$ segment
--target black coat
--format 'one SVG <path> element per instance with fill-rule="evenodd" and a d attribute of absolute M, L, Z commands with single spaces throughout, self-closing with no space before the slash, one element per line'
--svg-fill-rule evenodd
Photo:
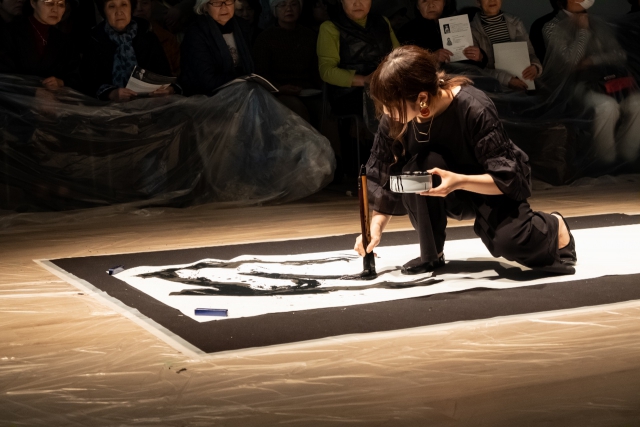
<path fill-rule="evenodd" d="M 87 95 L 96 97 L 98 90 L 103 85 L 113 85 L 113 63 L 117 48 L 116 44 L 110 40 L 105 30 L 106 20 L 93 28 L 91 40 L 83 57 L 80 69 L 80 73 L 83 81 L 82 88 Z M 137 35 L 133 40 L 133 46 L 139 66 L 148 71 L 165 76 L 171 76 L 171 69 L 161 44 L 157 37 L 153 32 L 148 21 L 142 19 L 134 18 L 138 25 Z M 107 100 L 110 90 L 100 95 L 102 100 Z"/>
<path fill-rule="evenodd" d="M 49 28 L 49 37 L 44 52 L 41 58 L 37 53 L 35 44 L 39 42 L 31 30 L 31 25 L 27 18 L 20 18 L 6 26 L 3 32 L 0 50 L 0 72 L 12 74 L 34 75 L 42 78 L 55 77 L 63 80 L 66 86 L 77 88 L 78 84 L 78 67 L 80 59 L 80 55 L 71 39 L 54 27 Z"/>
<path fill-rule="evenodd" d="M 233 25 L 233 31 L 240 59 L 240 66 L 234 68 L 231 55 L 217 23 L 207 14 L 198 16 L 194 23 L 187 31 L 181 46 L 181 75 L 179 81 L 186 95 L 202 94 L 211 95 L 217 88 L 242 75 L 253 73 L 254 67 L 246 36 L 249 29 L 245 21 L 233 18 L 226 25 Z"/>

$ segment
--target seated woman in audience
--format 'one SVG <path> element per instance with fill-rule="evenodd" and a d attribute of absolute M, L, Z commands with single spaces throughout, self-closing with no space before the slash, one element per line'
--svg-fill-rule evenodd
<path fill-rule="evenodd" d="M 5 27 L 5 25 L 13 21 L 16 17 L 21 16 L 23 12 L 23 8 L 24 0 L 0 0 L 0 30 Z"/>
<path fill-rule="evenodd" d="M 13 21 L 3 38 L 2 42 L 3 46 L 0 50 L 0 72 L 14 74 L 34 75 L 42 78 L 42 84 L 46 89 L 55 90 L 65 86 L 75 86 L 77 82 L 77 71 L 79 56 L 74 44 L 69 37 L 59 31 L 56 27 L 64 15 L 66 4 L 65 0 L 30 0 L 34 11 L 32 16 L 17 19 Z"/>
<path fill-rule="evenodd" d="M 319 89 L 318 61 L 315 52 L 316 34 L 311 30 L 298 24 L 302 6 L 300 0 L 271 0 L 271 9 L 276 19 L 276 25 L 265 30 L 258 38 L 254 46 L 253 53 L 256 73 L 266 78 L 279 89 L 278 99 L 293 111 L 318 128 L 322 105 L 321 96 L 311 96 L 301 97 L 301 92 L 306 89 Z"/>
<path fill-rule="evenodd" d="M 410 22 L 404 26 L 398 33 L 398 38 L 402 44 L 412 44 L 429 50 L 436 54 L 439 64 L 448 63 L 453 53 L 447 49 L 444 49 L 438 19 L 449 17 L 456 15 L 456 0 L 417 0 L 416 4 L 419 14 Z M 465 49 L 464 53 L 473 65 L 477 65 L 483 68 L 486 64 L 486 57 L 477 46 L 471 46 Z M 483 58 L 485 62 L 484 64 L 480 61 L 473 61 L 473 58 Z"/>
<path fill-rule="evenodd" d="M 171 68 L 171 72 L 173 76 L 178 76 L 180 72 L 180 47 L 175 35 L 169 31 L 165 29 L 157 22 L 152 19 L 153 6 L 154 0 L 138 0 L 136 9 L 134 11 L 134 16 L 145 20 L 149 22 L 152 30 L 161 43 Z"/>
<path fill-rule="evenodd" d="M 258 25 L 259 23 L 259 16 L 261 15 L 262 9 L 259 0 L 235 0 L 235 16 L 244 20 L 249 24 L 249 29 L 247 35 L 247 40 L 250 46 L 252 47 L 261 31 Z"/>
<path fill-rule="evenodd" d="M 568 99 L 571 104 L 572 115 L 583 110 L 587 118 L 592 115 L 591 126 L 592 143 L 591 153 L 584 151 L 583 155 L 602 165 L 612 164 L 617 160 L 630 162 L 635 161 L 640 153 L 640 95 L 629 76 L 627 55 L 618 42 L 609 25 L 588 14 L 581 0 L 559 0 L 564 10 L 544 26 L 543 33 L 547 51 L 547 58 L 545 62 L 545 72 L 541 78 L 544 87 L 558 99 Z M 632 33 L 628 36 L 637 38 L 637 26 Z"/>
<path fill-rule="evenodd" d="M 181 66 L 182 72 L 180 82 L 187 95 L 199 94 L 212 95 L 217 88 L 240 76 L 253 73 L 254 65 L 245 36 L 249 30 L 248 25 L 244 20 L 234 19 L 234 0 L 196 0 L 195 11 L 198 16 L 195 22 L 187 31 L 181 46 Z"/>
<path fill-rule="evenodd" d="M 329 21 L 324 22 L 320 27 L 317 44 L 320 77 L 332 87 L 330 99 L 333 112 L 339 115 L 354 114 L 363 115 L 363 87 L 369 83 L 371 75 L 383 58 L 395 48 L 400 45 L 388 20 L 381 15 L 370 13 L 371 0 L 342 0 L 342 11 Z"/>
<path fill-rule="evenodd" d="M 544 63 L 546 54 L 546 49 L 542 32 L 544 25 L 553 19 L 559 12 L 561 8 L 557 0 L 550 0 L 551 7 L 553 8 L 553 11 L 537 19 L 532 25 L 529 33 L 530 39 L 537 57 L 541 63 Z"/>
<path fill-rule="evenodd" d="M 500 82 L 503 86 L 519 90 L 527 90 L 526 82 L 506 71 L 495 69 L 495 59 L 493 45 L 498 43 L 527 41 L 530 65 L 523 70 L 523 79 L 528 80 L 535 80 L 542 72 L 542 66 L 536 55 L 523 22 L 518 17 L 501 12 L 502 0 L 477 0 L 481 7 L 481 12 L 475 16 L 471 23 L 471 27 L 475 45 L 481 48 L 487 54 L 487 71 Z"/>
<path fill-rule="evenodd" d="M 136 8 L 135 0 L 97 0 L 98 7 L 105 20 L 92 30 L 92 39 L 82 60 L 81 73 L 85 92 L 102 100 L 127 101 L 138 95 L 126 87 L 134 67 L 138 66 L 147 71 L 166 76 L 171 76 L 171 69 L 159 40 L 152 30 L 148 21 L 132 17 L 132 11 Z M 165 89 L 160 89 L 152 93 L 152 96 L 163 96 L 180 92 L 179 86 L 173 85 Z"/>

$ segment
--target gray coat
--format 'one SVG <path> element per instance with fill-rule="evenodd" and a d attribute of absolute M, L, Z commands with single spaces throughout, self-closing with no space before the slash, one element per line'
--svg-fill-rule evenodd
<path fill-rule="evenodd" d="M 479 13 L 478 12 L 471 23 L 471 28 L 475 47 L 479 47 L 486 52 L 488 59 L 486 70 L 489 74 L 495 78 L 504 86 L 508 86 L 509 82 L 514 76 L 508 72 L 495 69 L 495 57 L 492 43 L 484 30 Z M 527 42 L 531 64 L 535 66 L 538 70 L 538 75 L 542 74 L 543 67 L 540 61 L 537 57 L 534 49 L 530 41 L 528 33 L 522 21 L 517 17 L 505 13 L 504 15 L 511 41 L 516 42 L 525 41 Z"/>

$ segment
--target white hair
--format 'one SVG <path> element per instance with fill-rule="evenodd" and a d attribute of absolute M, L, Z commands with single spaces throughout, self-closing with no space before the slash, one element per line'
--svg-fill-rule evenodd
<path fill-rule="evenodd" d="M 194 8 L 195 13 L 199 15 L 205 14 L 205 8 L 208 3 L 211 0 L 196 0 Z"/>

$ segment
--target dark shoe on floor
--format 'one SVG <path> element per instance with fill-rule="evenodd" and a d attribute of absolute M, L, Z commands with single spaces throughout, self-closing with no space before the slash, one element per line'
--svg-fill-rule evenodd
<path fill-rule="evenodd" d="M 433 271 L 436 269 L 445 265 L 444 254 L 435 261 L 423 262 L 420 257 L 414 259 L 403 265 L 401 269 L 401 273 L 405 275 L 416 275 L 425 273 Z"/>
<path fill-rule="evenodd" d="M 575 266 L 577 262 L 577 256 L 575 246 L 575 241 L 567 222 L 561 214 L 557 212 L 552 212 L 551 215 L 557 215 L 562 218 L 568 231 L 569 231 L 570 240 L 569 244 L 562 248 L 558 249 L 559 257 L 552 265 L 539 268 L 539 270 L 555 274 L 570 275 L 575 274 Z"/>
<path fill-rule="evenodd" d="M 562 215 L 558 212 L 553 212 L 550 214 L 560 216 L 564 222 L 567 229 L 569 233 L 570 240 L 569 244 L 564 247 L 559 249 L 560 260 L 563 264 L 571 266 L 575 266 L 577 262 L 577 257 L 574 238 L 570 230 L 569 226 L 567 222 Z"/>

